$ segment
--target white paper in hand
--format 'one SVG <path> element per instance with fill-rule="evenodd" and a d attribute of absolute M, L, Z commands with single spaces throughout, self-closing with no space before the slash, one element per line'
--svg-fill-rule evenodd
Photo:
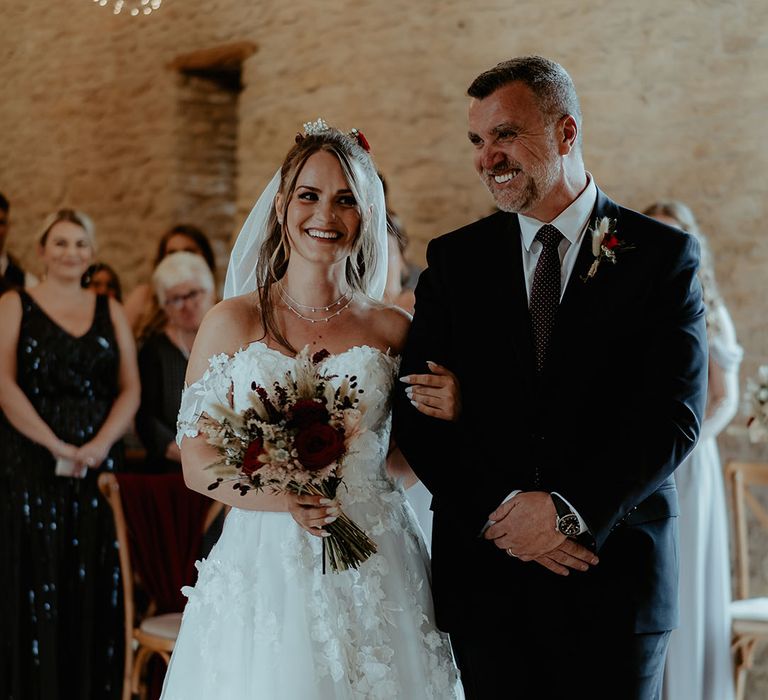
<path fill-rule="evenodd" d="M 87 470 L 87 469 L 78 466 L 75 461 L 67 458 L 59 457 L 56 462 L 55 469 L 55 475 L 59 476 L 79 478 L 83 478 Z"/>

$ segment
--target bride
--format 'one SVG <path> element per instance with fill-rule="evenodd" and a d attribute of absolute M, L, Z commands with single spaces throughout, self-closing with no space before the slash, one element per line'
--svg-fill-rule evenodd
<path fill-rule="evenodd" d="M 249 217 L 232 252 L 223 301 L 208 313 L 198 333 L 189 362 L 179 418 L 179 434 L 184 474 L 188 486 L 233 506 L 220 539 L 207 560 L 200 562 L 197 585 L 184 591 L 189 598 L 162 692 L 164 700 L 206 698 L 291 700 L 446 699 L 462 697 L 447 636 L 435 628 L 427 551 L 401 484 L 413 476 L 390 451 L 390 400 L 410 319 L 404 312 L 377 302 L 384 290 L 387 240 L 383 191 L 363 135 L 354 130 L 347 135 L 320 120 L 308 124 Z M 252 383 L 268 387 L 293 367 L 296 353 L 305 347 L 330 352 L 321 363 L 337 383 L 354 374 L 362 393 L 363 420 L 373 437 L 345 459 L 344 483 L 334 503 L 319 497 L 207 488 L 214 478 L 206 468 L 218 455 L 198 431 L 197 422 L 213 404 L 226 400 L 238 411 L 245 409 Z M 324 574 L 320 564 L 324 526 L 335 520 L 342 509 L 374 539 L 379 550 L 356 570 Z M 425 412 L 450 420 L 458 409 L 449 391 L 437 390 Z"/>

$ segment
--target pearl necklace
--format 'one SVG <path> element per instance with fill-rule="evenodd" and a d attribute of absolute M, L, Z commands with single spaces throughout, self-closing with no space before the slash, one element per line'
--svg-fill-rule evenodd
<path fill-rule="evenodd" d="M 301 304 L 290 297 L 284 289 L 281 283 L 277 283 L 281 298 L 289 310 L 293 312 L 298 318 L 310 323 L 327 322 L 342 313 L 351 303 L 354 295 L 349 293 L 349 297 L 342 305 L 343 300 L 347 297 L 347 292 L 341 295 L 338 299 L 327 306 L 323 306 L 317 307 Z M 319 318 L 312 318 L 305 316 L 299 311 L 297 307 L 309 309 L 311 312 L 324 311 L 328 311 L 342 304 L 337 310 L 331 314 L 327 316 Z"/>

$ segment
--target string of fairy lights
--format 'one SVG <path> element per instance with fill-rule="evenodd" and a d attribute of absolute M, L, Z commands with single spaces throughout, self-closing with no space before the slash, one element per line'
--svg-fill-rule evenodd
<path fill-rule="evenodd" d="M 117 15 L 124 12 L 133 16 L 148 15 L 160 8 L 163 0 L 92 0 L 102 7 L 111 7 L 114 14 Z"/>

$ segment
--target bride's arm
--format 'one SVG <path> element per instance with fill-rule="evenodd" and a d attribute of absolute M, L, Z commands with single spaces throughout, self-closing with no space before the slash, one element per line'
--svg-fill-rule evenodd
<path fill-rule="evenodd" d="M 205 378 L 207 372 L 211 381 L 203 381 L 206 390 L 222 401 L 231 397 L 231 388 L 224 385 L 228 381 L 228 373 L 224 376 L 223 370 L 211 366 L 210 359 L 223 353 L 229 356 L 233 355 L 243 343 L 238 327 L 240 312 L 235 299 L 216 305 L 205 317 L 196 336 L 190 356 L 185 377 L 185 387 L 191 387 Z M 207 443 L 205 434 L 192 435 L 197 431 L 190 427 L 191 419 L 185 413 L 185 402 L 181 404 L 180 421 L 186 428 L 180 443 L 182 466 L 185 482 L 189 488 L 222 502 L 242 509 L 272 511 L 288 511 L 287 496 L 251 491 L 243 496 L 225 482 L 213 491 L 207 487 L 216 480 L 214 473 L 207 467 L 220 459 L 216 449 Z M 194 411 L 194 419 L 200 418 L 199 413 L 205 406 L 205 396 L 201 406 Z"/>
<path fill-rule="evenodd" d="M 251 491 L 243 495 L 225 482 L 210 491 L 208 487 L 217 479 L 208 466 L 218 461 L 219 455 L 216 449 L 207 443 L 205 435 L 200 434 L 190 425 L 189 416 L 185 416 L 185 402 L 183 399 L 180 414 L 181 438 L 180 447 L 183 473 L 186 485 L 191 489 L 229 505 L 242 509 L 275 512 L 290 512 L 298 524 L 313 535 L 321 536 L 325 534 L 321 529 L 329 517 L 335 519 L 337 503 L 321 504 L 321 497 Z M 191 387 L 209 373 L 211 389 L 219 400 L 231 398 L 231 382 L 222 366 L 212 367 L 210 360 L 223 353 L 230 357 L 247 342 L 245 333 L 253 324 L 252 309 L 245 305 L 240 297 L 217 304 L 206 316 L 197 334 L 189 359 L 185 380 L 186 387 Z"/>

